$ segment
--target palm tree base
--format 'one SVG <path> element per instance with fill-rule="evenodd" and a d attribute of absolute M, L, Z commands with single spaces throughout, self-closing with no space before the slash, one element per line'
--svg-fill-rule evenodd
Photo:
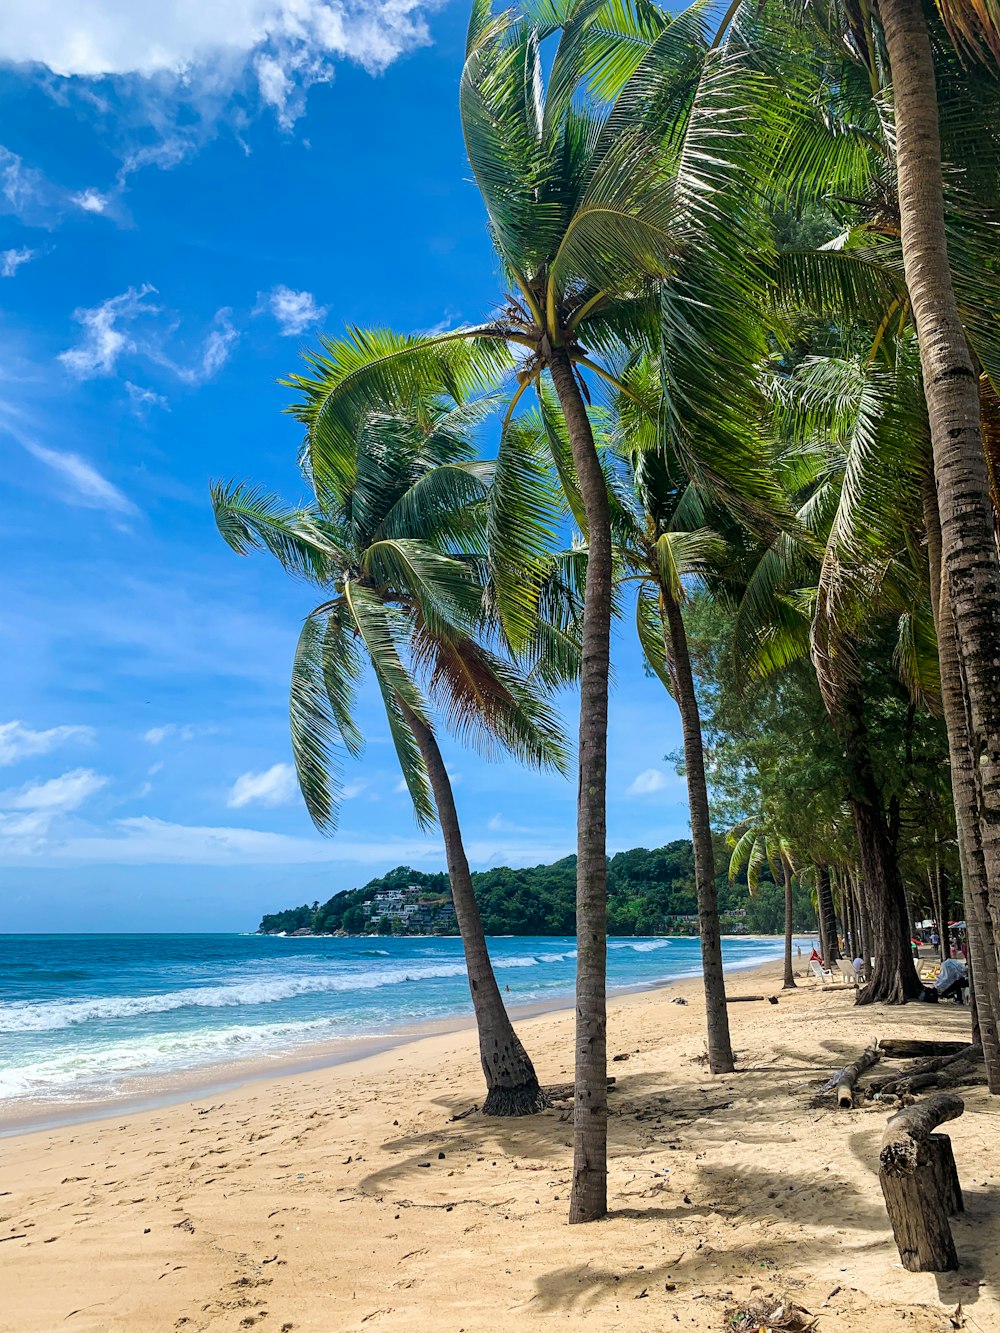
<path fill-rule="evenodd" d="M 512 1117 L 532 1115 L 548 1108 L 551 1104 L 550 1099 L 535 1078 L 514 1087 L 496 1085 L 489 1090 L 481 1112 L 486 1115 L 501 1117 Z"/>

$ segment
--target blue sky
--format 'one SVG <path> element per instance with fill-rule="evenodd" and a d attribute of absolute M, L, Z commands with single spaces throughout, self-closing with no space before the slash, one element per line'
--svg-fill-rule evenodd
<path fill-rule="evenodd" d="M 361 700 L 367 755 L 350 772 L 339 834 L 327 840 L 313 830 L 292 781 L 286 710 L 288 669 L 309 591 L 289 583 L 266 557 L 240 561 L 216 534 L 206 495 L 210 478 L 244 476 L 298 499 L 297 425 L 281 413 L 289 394 L 278 385 L 317 331 L 356 322 L 416 330 L 482 317 L 496 299 L 495 273 L 478 198 L 465 163 L 456 106 L 466 6 L 421 7 L 408 0 L 338 6 L 324 0 L 165 0 L 154 6 L 123 6 L 115 0 L 7 0 L 0 13 L 0 446 L 4 459 L 0 581 L 0 930 L 253 929 L 262 910 L 330 895 L 402 862 L 441 868 L 439 841 L 416 830 L 372 690 Z M 663 756 L 681 744 L 676 710 L 659 685 L 645 678 L 626 630 L 617 641 L 609 781 L 609 847 L 653 846 L 688 832 L 684 786 Z M 473 865 L 535 864 L 573 851 L 575 782 L 483 762 L 453 745 L 447 751 Z"/>

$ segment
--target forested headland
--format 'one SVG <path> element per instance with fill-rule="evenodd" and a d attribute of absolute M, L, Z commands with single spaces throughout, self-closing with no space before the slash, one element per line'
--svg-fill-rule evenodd
<path fill-rule="evenodd" d="M 697 934 L 692 843 L 688 840 L 677 840 L 657 849 L 638 848 L 613 855 L 608 862 L 608 933 L 612 935 Z M 576 856 L 569 856 L 553 863 L 518 869 L 500 867 L 473 873 L 473 881 L 487 935 L 571 935 L 575 933 Z M 417 885 L 429 900 L 451 899 L 447 872 L 423 872 L 402 865 L 356 889 L 339 892 L 324 903 L 316 902 L 265 914 L 258 927 L 262 934 L 306 930 L 318 935 L 336 933 L 418 933 L 397 920 L 366 916 L 365 907 L 379 894 Z M 730 885 L 722 875 L 718 885 L 721 925 L 729 933 L 778 934 L 784 923 L 784 890 L 765 877 L 751 897 L 744 878 Z M 797 931 L 816 930 L 816 913 L 807 889 L 796 886 L 793 920 Z M 439 933 L 455 933 L 454 925 Z"/>

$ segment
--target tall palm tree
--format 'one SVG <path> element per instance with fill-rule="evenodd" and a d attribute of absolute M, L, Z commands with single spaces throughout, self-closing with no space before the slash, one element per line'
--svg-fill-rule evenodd
<path fill-rule="evenodd" d="M 408 337 L 357 331 L 308 358 L 311 372 L 292 381 L 306 400 L 294 410 L 306 426 L 305 455 L 321 496 L 339 472 L 360 410 L 417 379 L 463 392 L 517 371 L 511 415 L 521 394 L 547 376 L 554 388 L 567 432 L 570 457 L 555 460 L 563 476 L 571 472 L 588 549 L 584 605 L 578 760 L 576 1074 L 571 1222 L 594 1220 L 607 1210 L 606 987 L 606 739 L 612 586 L 612 553 L 608 496 L 588 412 L 586 375 L 613 383 L 612 360 L 638 340 L 657 343 L 661 325 L 684 320 L 684 302 L 661 304 L 661 284 L 682 252 L 738 251 L 742 243 L 725 220 L 741 213 L 735 178 L 748 175 L 759 145 L 736 129 L 761 124 L 758 81 L 745 69 L 741 51 L 712 47 L 708 0 L 673 18 L 646 4 L 623 6 L 612 0 L 573 0 L 564 7 L 512 9 L 493 16 L 488 0 L 475 0 L 459 97 L 469 163 L 484 203 L 506 290 L 493 319 L 440 335 Z M 514 644 L 538 583 L 525 576 L 516 588 L 516 610 L 501 596 L 496 610 Z M 717 308 L 734 302 L 733 290 L 720 282 L 713 297 Z M 542 61 L 542 43 L 555 39 L 550 63 Z M 701 349 L 689 348 L 687 366 L 697 368 Z M 752 226 L 747 205 L 743 205 L 744 233 Z"/>
<path fill-rule="evenodd" d="M 793 879 L 793 855 L 790 843 L 763 817 L 749 820 L 730 832 L 727 839 L 732 850 L 728 870 L 730 882 L 746 867 L 748 888 L 752 896 L 760 888 L 760 869 L 767 864 L 773 879 L 777 885 L 779 867 L 784 891 L 784 966 L 783 989 L 796 988 L 792 963 L 793 913 L 792 883 Z"/>
<path fill-rule="evenodd" d="M 354 452 L 335 496 L 294 509 L 258 489 L 239 484 L 214 484 L 211 496 L 219 531 L 236 552 L 267 548 L 287 571 L 320 587 L 325 598 L 304 621 L 293 665 L 290 704 L 292 743 L 300 787 L 312 819 L 324 832 L 335 829 L 340 795 L 339 746 L 356 758 L 364 745 L 351 708 L 364 665 L 369 665 L 381 694 L 393 742 L 419 824 L 429 826 L 436 816 L 443 834 L 454 907 L 464 948 L 487 1091 L 484 1114 L 529 1115 L 548 1104 L 531 1062 L 509 1020 L 489 958 L 450 780 L 437 740 L 432 714 L 439 712 L 458 734 L 488 750 L 500 747 L 528 763 L 565 767 L 566 757 L 557 720 L 509 656 L 483 642 L 483 553 L 490 514 L 490 468 L 476 461 L 469 428 L 482 411 L 426 397 L 412 408 L 375 410 L 359 421 Z"/>

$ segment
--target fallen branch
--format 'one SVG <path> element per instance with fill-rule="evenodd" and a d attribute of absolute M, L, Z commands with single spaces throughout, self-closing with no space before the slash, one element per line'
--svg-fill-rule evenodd
<path fill-rule="evenodd" d="M 838 1105 L 842 1108 L 852 1108 L 855 1103 L 855 1088 L 858 1078 L 881 1059 L 882 1051 L 877 1040 L 872 1047 L 867 1048 L 857 1060 L 842 1071 L 838 1080 L 837 1095 Z"/>
<path fill-rule="evenodd" d="M 983 1055 L 981 1046 L 966 1045 L 959 1052 L 945 1056 L 939 1056 L 922 1062 L 899 1074 L 872 1086 L 872 1090 L 882 1095 L 897 1095 L 925 1088 L 958 1086 L 964 1082 L 978 1082 L 978 1073 L 974 1073 L 974 1067 L 982 1061 Z"/>

